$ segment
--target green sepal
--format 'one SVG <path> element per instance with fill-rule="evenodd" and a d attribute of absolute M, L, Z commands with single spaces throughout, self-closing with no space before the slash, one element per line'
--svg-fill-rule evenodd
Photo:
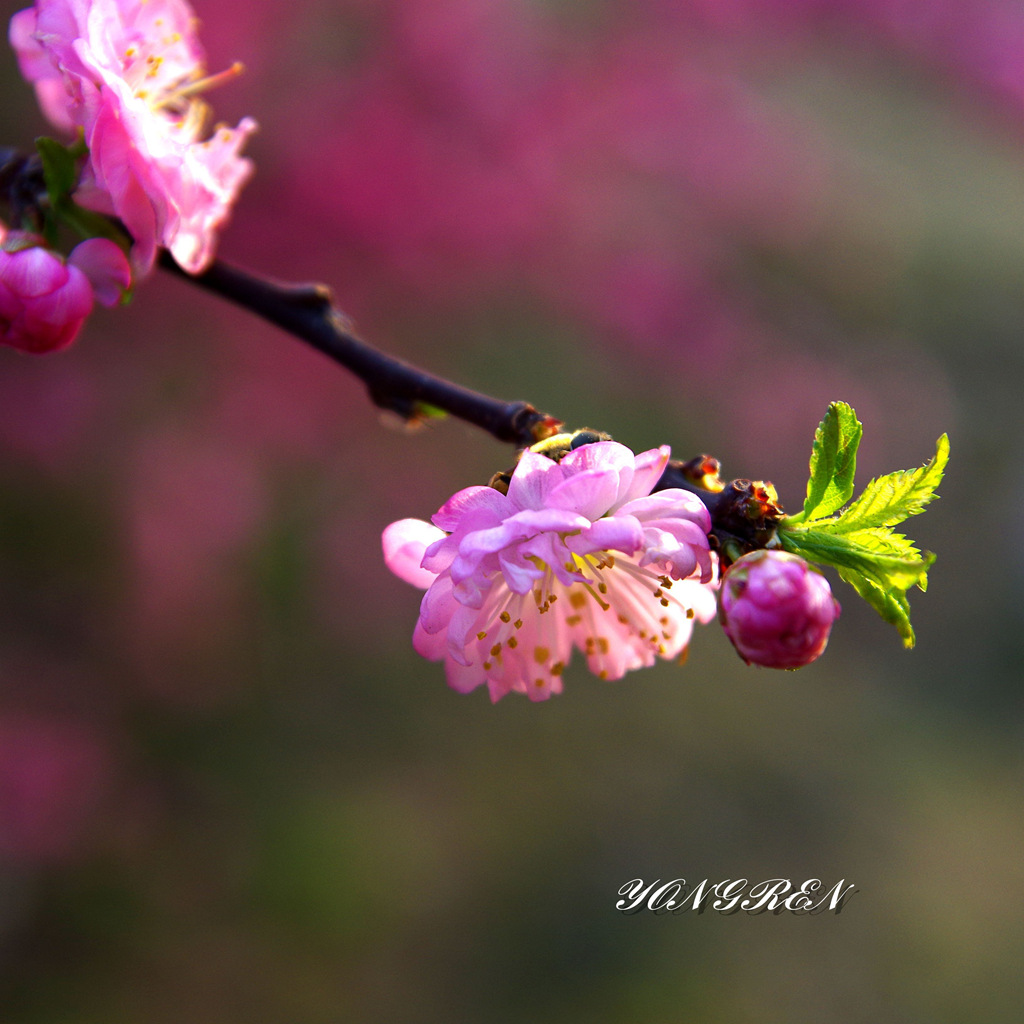
<path fill-rule="evenodd" d="M 853 492 L 857 450 L 862 436 L 862 426 L 852 408 L 845 403 L 835 402 L 830 404 L 824 418 L 816 430 L 809 466 L 810 471 L 803 511 L 792 518 L 791 522 L 801 522 L 830 515 L 848 502 Z"/>
<path fill-rule="evenodd" d="M 58 212 L 61 221 L 84 238 L 105 238 L 114 242 L 127 252 L 130 248 L 130 243 L 127 235 L 114 224 L 109 217 L 78 205 L 68 199 Z"/>

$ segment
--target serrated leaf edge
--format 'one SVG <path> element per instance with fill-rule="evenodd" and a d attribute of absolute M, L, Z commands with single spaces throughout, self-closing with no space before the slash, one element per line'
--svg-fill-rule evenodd
<path fill-rule="evenodd" d="M 815 432 L 809 466 L 809 476 L 803 509 L 795 518 L 801 521 L 809 520 L 817 514 L 821 517 L 830 515 L 848 502 L 853 493 L 857 451 L 863 434 L 863 427 L 851 406 L 842 402 L 832 402 Z M 845 436 L 842 431 L 852 425 L 852 429 Z"/>

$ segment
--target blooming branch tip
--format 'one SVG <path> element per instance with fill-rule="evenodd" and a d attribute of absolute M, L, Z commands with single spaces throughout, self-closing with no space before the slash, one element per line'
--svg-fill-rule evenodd
<path fill-rule="evenodd" d="M 86 208 L 118 218 L 134 240 L 131 259 L 137 277 L 150 271 L 159 247 L 167 248 L 181 267 L 194 275 L 204 270 L 213 259 L 218 231 L 226 222 L 238 192 L 252 174 L 252 163 L 238 154 L 256 127 L 247 117 L 235 128 L 219 126 L 209 132 L 209 110 L 199 95 L 238 77 L 244 68 L 239 62 L 213 76 L 206 76 L 194 12 L 185 0 L 37 0 L 34 7 L 21 11 L 12 18 L 9 35 L 24 76 L 34 84 L 43 112 L 58 129 L 71 133 L 81 129 L 89 153 L 75 200 Z"/>

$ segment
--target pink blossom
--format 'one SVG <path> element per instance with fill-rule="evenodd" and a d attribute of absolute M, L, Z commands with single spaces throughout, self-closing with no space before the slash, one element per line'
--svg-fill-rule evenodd
<path fill-rule="evenodd" d="M 130 283 L 130 271 L 124 254 L 114 243 L 104 239 L 90 239 L 77 246 L 66 262 L 59 254 L 42 247 L 40 239 L 22 232 L 5 232 L 0 226 L 0 342 L 29 353 L 42 353 L 60 350 L 71 344 L 93 307 L 94 296 L 106 305 L 114 304 Z"/>
<path fill-rule="evenodd" d="M 776 550 L 761 550 L 743 556 L 726 571 L 722 579 L 720 616 L 725 631 L 741 656 L 746 662 L 773 668 L 795 669 L 813 662 L 825 649 L 833 622 L 841 611 L 824 576 L 799 556 Z"/>
<path fill-rule="evenodd" d="M 77 198 L 85 205 L 121 219 L 134 240 L 133 263 L 139 274 L 151 268 L 158 244 L 167 247 L 183 269 L 198 274 L 213 260 L 217 231 L 226 222 L 235 197 L 252 172 L 252 164 L 238 153 L 257 125 L 244 118 L 235 130 L 221 125 L 208 133 L 208 109 L 197 94 L 238 73 L 240 66 L 206 79 L 194 14 L 185 0 L 37 0 L 36 7 L 19 12 L 11 21 L 10 35 L 23 75 L 35 84 L 41 106 L 54 125 L 63 130 L 82 129 L 90 152 Z"/>
<path fill-rule="evenodd" d="M 562 690 L 561 678 L 574 646 L 584 652 L 590 670 L 603 679 L 619 679 L 628 671 L 653 664 L 656 657 L 674 658 L 686 650 L 695 617 L 705 622 L 714 617 L 713 567 L 707 534 L 711 526 L 709 512 L 695 495 L 675 488 L 651 494 L 670 456 L 667 446 L 637 455 L 621 444 L 609 441 L 583 445 L 557 461 L 530 449 L 523 453 L 511 479 L 507 495 L 492 487 L 474 486 L 456 493 L 428 522 L 408 519 L 391 524 L 383 534 L 385 561 L 397 576 L 426 589 L 413 639 L 417 652 L 432 660 L 445 660 L 449 685 L 465 693 L 486 682 L 494 702 L 513 690 L 540 701 Z"/>

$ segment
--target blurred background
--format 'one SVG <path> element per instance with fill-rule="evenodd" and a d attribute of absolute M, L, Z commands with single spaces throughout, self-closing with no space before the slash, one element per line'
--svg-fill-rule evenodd
<path fill-rule="evenodd" d="M 844 610 L 825 657 L 798 674 L 746 668 L 715 624 L 697 631 L 689 660 L 602 684 L 574 663 L 562 696 L 544 704 L 457 695 L 409 646 L 420 595 L 383 568 L 378 535 L 393 518 L 430 515 L 452 492 L 509 465 L 511 450 L 455 421 L 412 435 L 385 425 L 358 383 L 290 337 L 160 272 L 125 310 L 98 310 L 70 352 L 40 359 L 0 350 L 0 1019 L 6 1024 L 298 1022 L 950 1022 L 1019 1020 L 1021 910 L 1024 541 L 1020 533 L 1024 294 L 1024 3 L 995 0 L 449 0 L 263 0 L 258 4 L 195 0 L 212 71 L 241 58 L 247 75 L 210 99 L 227 122 L 252 113 L 262 126 L 248 150 L 258 168 L 222 241 L 221 256 L 280 279 L 327 281 L 368 340 L 460 382 L 608 432 L 637 450 L 668 442 L 678 457 L 715 453 L 726 475 L 772 479 L 790 510 L 800 508 L 812 434 L 830 399 L 850 401 L 865 425 L 858 479 L 923 463 L 948 429 L 954 453 L 940 501 L 906 531 L 938 556 L 928 594 L 913 593 L 914 652 L 833 576 Z M 631 878 L 846 880 L 859 888 L 840 916 L 621 916 L 616 893 Z M 0 63 L 0 141 L 27 149 L 46 128 L 11 54 Z"/>

